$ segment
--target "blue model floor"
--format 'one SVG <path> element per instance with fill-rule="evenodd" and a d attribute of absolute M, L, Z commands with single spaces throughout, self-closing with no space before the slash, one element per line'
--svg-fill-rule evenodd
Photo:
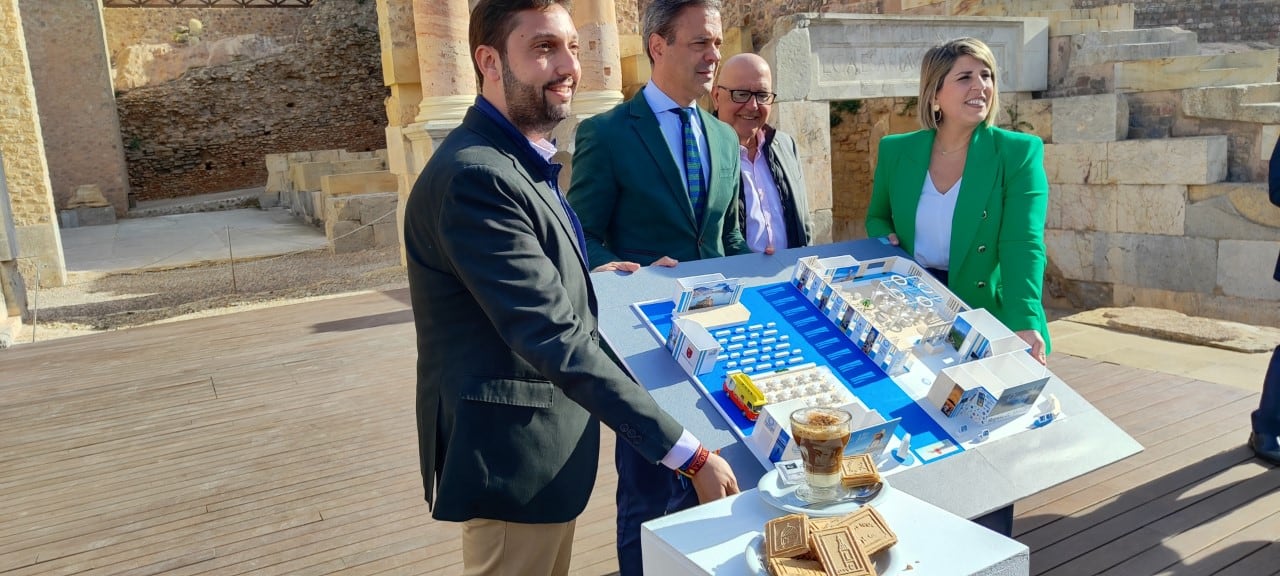
<path fill-rule="evenodd" d="M 961 452 L 963 448 L 918 404 L 895 383 L 801 292 L 789 282 L 744 288 L 740 300 L 750 313 L 748 325 L 775 323 L 779 336 L 788 335 L 792 350 L 800 350 L 803 361 L 827 365 L 868 408 L 875 410 L 887 419 L 902 418 L 896 434 L 911 433 L 912 445 L 925 461 L 939 459 L 922 453 L 922 448 L 942 442 L 949 442 L 953 449 L 940 456 Z M 719 405 L 744 438 L 752 433 L 755 423 L 747 419 L 737 408 L 721 386 L 727 371 L 726 362 L 721 360 L 714 370 L 696 379 L 706 396 Z M 670 300 L 637 305 L 642 314 L 653 326 L 658 334 L 669 334 L 673 304 Z"/>

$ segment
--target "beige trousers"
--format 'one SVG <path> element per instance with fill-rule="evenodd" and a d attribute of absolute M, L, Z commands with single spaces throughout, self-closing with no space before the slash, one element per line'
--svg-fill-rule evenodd
<path fill-rule="evenodd" d="M 483 519 L 474 519 L 464 522 L 462 528 L 463 576 L 566 576 L 569 570 L 576 520 L 558 524 L 525 524 Z"/>

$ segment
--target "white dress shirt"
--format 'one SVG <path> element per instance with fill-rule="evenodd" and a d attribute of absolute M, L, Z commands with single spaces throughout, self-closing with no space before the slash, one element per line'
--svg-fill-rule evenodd
<path fill-rule="evenodd" d="M 755 161 L 749 159 L 748 148 L 740 145 L 742 179 L 745 201 L 745 228 L 743 232 L 747 243 L 751 250 L 758 253 L 770 248 L 774 250 L 788 248 L 786 226 L 778 190 L 768 166 L 764 153 L 764 142 L 763 133 L 756 137 Z"/>
<path fill-rule="evenodd" d="M 684 181 L 685 169 L 683 129 L 679 113 L 670 110 L 681 106 L 650 82 L 642 90 L 642 94 L 657 118 L 662 133 L 672 155 L 679 173 Z M 691 123 L 694 137 L 699 149 L 704 185 L 704 195 L 709 188 L 709 174 L 710 156 L 700 115 L 694 112 L 691 116 Z M 686 108 L 697 108 L 696 102 Z"/>

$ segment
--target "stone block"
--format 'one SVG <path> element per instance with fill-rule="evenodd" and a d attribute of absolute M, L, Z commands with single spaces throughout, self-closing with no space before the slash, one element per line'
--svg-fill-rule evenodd
<path fill-rule="evenodd" d="M 409 173 L 409 142 L 403 133 L 405 128 L 397 126 L 388 126 L 385 130 L 387 146 L 386 152 L 388 169 L 394 174 L 401 175 Z"/>
<path fill-rule="evenodd" d="M 1129 113 L 1127 101 L 1122 94 L 1107 94 L 1053 99 L 1052 118 L 1052 142 L 1057 143 L 1086 142 L 1111 142 L 1124 139 L 1127 133 L 1129 124 Z"/>
<path fill-rule="evenodd" d="M 825 13 L 821 14 L 795 14 L 781 18 L 775 23 L 773 38 L 758 51 L 770 64 L 774 78 L 773 86 L 782 102 L 805 100 L 847 100 L 893 96 L 914 96 L 918 94 L 919 64 L 925 51 L 939 39 L 971 36 L 984 38 L 1002 66 L 998 89 L 1002 92 L 1024 92 L 1041 91 L 1047 89 L 1048 48 L 1048 20 L 1043 18 L 988 17 L 971 21 L 921 16 Z"/>
<path fill-rule="evenodd" d="M 1205 136 L 1189 138 L 1174 138 L 1150 140 L 1132 140 L 1108 143 L 1106 147 L 1107 155 L 1107 181 L 1120 184 L 1207 184 L 1221 181 L 1226 178 L 1228 166 L 1228 136 Z"/>
<path fill-rule="evenodd" d="M 833 214 L 831 210 L 818 210 L 812 212 L 812 232 L 811 245 L 825 244 L 833 242 Z"/>
<path fill-rule="evenodd" d="M 1045 242 L 1049 274 L 1073 280 L 1092 281 L 1096 279 L 1099 266 L 1105 266 L 1105 234 L 1072 230 L 1045 229 Z M 1096 242 L 1100 237 L 1103 242 Z"/>
<path fill-rule="evenodd" d="M 1175 27 L 1163 27 L 1127 30 L 1102 30 L 1074 37 L 1070 66 L 1074 68 L 1114 62 L 1166 59 L 1179 56 L 1191 56 L 1198 53 L 1198 45 L 1195 33 Z"/>
<path fill-rule="evenodd" d="M 292 184 L 289 173 L 287 172 L 269 172 L 267 182 L 263 190 L 267 192 L 278 193 L 284 191 Z"/>
<path fill-rule="evenodd" d="M 394 223 L 394 219 L 398 200 L 398 194 L 394 192 L 388 193 L 358 195 L 360 203 L 360 223 L 370 225 L 383 222 Z"/>
<path fill-rule="evenodd" d="M 1125 92 L 1145 92 L 1219 86 L 1228 86 L 1272 82 L 1276 80 L 1277 49 L 1212 55 L 1188 55 L 1130 62 L 1117 62 L 1115 70 L 1115 89 Z"/>
<path fill-rule="evenodd" d="M 349 220 L 339 220 L 326 223 L 326 236 L 329 241 L 330 252 L 335 254 L 360 251 L 374 248 L 374 231 L 372 227 L 364 226 L 358 222 Z"/>
<path fill-rule="evenodd" d="M 285 154 L 265 154 L 265 163 L 269 174 L 276 173 L 287 173 L 289 169 L 289 155 Z"/>
<path fill-rule="evenodd" d="M 15 262 L 0 262 L 0 299 L 3 303 L 0 307 L 0 318 L 7 316 L 13 317 L 26 318 L 28 314 L 28 308 L 26 298 L 27 293 L 22 276 Z"/>
<path fill-rule="evenodd" d="M 1255 325 L 1270 326 L 1280 326 L 1280 306 L 1276 306 L 1274 302 L 1233 297 L 1223 295 L 1182 292 L 1117 284 L 1113 286 L 1115 298 L 1114 306 L 1137 306 L 1173 310 L 1194 316 L 1209 317 Z"/>
<path fill-rule="evenodd" d="M 1275 125 L 1280 123 L 1280 104 L 1280 84 L 1273 81 L 1259 84 L 1195 88 L 1182 91 L 1182 111 L 1184 115 L 1192 117 Z"/>
<path fill-rule="evenodd" d="M 1217 242 L 1210 239 L 1138 234 L 1114 233 L 1106 235 L 1107 241 L 1104 258 L 1105 268 L 1096 269 L 1099 281 L 1127 284 L 1134 286 L 1188 292 L 1213 293 L 1217 280 L 1206 271 L 1218 269 L 1217 262 L 1218 253 Z"/>
<path fill-rule="evenodd" d="M 280 201 L 281 195 L 279 191 L 269 192 L 264 190 L 257 196 L 258 207 L 264 210 L 280 206 Z"/>
<path fill-rule="evenodd" d="M 379 247 L 396 246 L 400 244 L 400 238 L 397 227 L 396 222 L 381 222 L 372 226 L 374 237 L 374 243 L 375 247 Z"/>
<path fill-rule="evenodd" d="M 101 207 L 83 207 L 59 211 L 59 223 L 62 228 L 73 228 L 85 226 L 106 225 L 114 224 L 116 220 L 114 207 L 109 206 Z"/>
<path fill-rule="evenodd" d="M 330 175 L 385 170 L 385 161 L 379 158 L 369 158 L 356 160 L 312 162 L 296 164 L 291 167 L 291 180 L 293 188 L 300 191 L 322 191 L 323 178 Z M 338 155 L 335 150 L 335 159 Z"/>
<path fill-rule="evenodd" d="M 1118 191 L 1116 185 L 1064 184 L 1056 184 L 1051 187 L 1046 223 L 1046 227 L 1068 230 L 1113 232 L 1117 230 L 1117 201 Z"/>
<path fill-rule="evenodd" d="M 1280 140 L 1280 125 L 1265 125 L 1260 127 L 1259 132 L 1257 156 L 1264 162 L 1269 162 L 1276 149 L 1278 140 Z"/>
<path fill-rule="evenodd" d="M 66 282 L 66 269 L 61 240 L 56 223 L 48 222 L 34 225 L 15 226 L 16 243 L 20 249 L 20 256 L 30 258 L 30 260 L 23 260 L 20 269 L 30 285 L 35 283 L 30 279 L 39 276 L 39 286 L 45 288 L 63 286 Z"/>
<path fill-rule="evenodd" d="M 317 150 L 311 152 L 311 162 L 336 162 L 341 160 L 341 154 L 346 150 L 338 149 L 331 149 L 327 150 Z"/>
<path fill-rule="evenodd" d="M 331 222 L 347 220 L 350 221 L 360 221 L 360 202 L 358 197 L 348 196 L 339 196 L 337 197 L 330 197 L 326 199 L 324 220 L 326 221 L 326 229 Z"/>
<path fill-rule="evenodd" d="M 622 83 L 624 87 L 631 86 L 641 86 L 647 82 L 652 77 L 652 72 L 651 65 L 647 57 L 642 50 L 639 54 L 626 56 L 622 57 L 620 63 L 622 75 Z"/>
<path fill-rule="evenodd" d="M 1218 244 L 1217 273 L 1217 284 L 1223 294 L 1244 298 L 1267 300 L 1280 304 L 1280 282 L 1276 282 L 1273 277 L 1275 262 L 1280 251 L 1280 241 L 1220 240 Z"/>
<path fill-rule="evenodd" d="M 1043 142 L 1052 142 L 1052 111 L 1054 99 L 1041 99 L 1019 98 L 1017 105 L 1017 118 L 1018 130 L 1027 133 L 1039 136 Z"/>
<path fill-rule="evenodd" d="M 1233 202 L 1231 195 L 1223 194 L 1190 204 L 1186 208 L 1185 234 L 1189 236 L 1219 239 L 1270 241 L 1280 241 L 1280 224 L 1269 225 L 1245 216 Z M 1255 200 L 1271 213 L 1280 212 L 1271 206 L 1267 198 L 1265 189 L 1261 189 Z M 1247 192 L 1248 188 L 1238 187 L 1239 192 Z M 1280 220 L 1280 213 L 1272 215 L 1275 220 Z"/>
<path fill-rule="evenodd" d="M 1118 185 L 1115 197 L 1116 230 L 1122 232 L 1182 236 L 1185 230 L 1186 200 L 1186 186 L 1178 185 Z"/>
<path fill-rule="evenodd" d="M 1045 168 L 1048 181 L 1052 184 L 1105 184 L 1109 182 L 1108 175 L 1107 150 L 1105 146 L 1093 144 L 1077 143 L 1073 144 L 1045 144 Z"/>
<path fill-rule="evenodd" d="M 382 192 L 396 192 L 398 188 L 395 175 L 386 170 L 373 172 L 361 172 L 325 175 L 321 179 L 321 188 L 324 193 L 331 196 L 351 194 L 366 194 Z"/>
<path fill-rule="evenodd" d="M 291 152 L 287 154 L 288 161 L 291 166 L 298 163 L 313 162 L 313 153 L 310 151 Z"/>

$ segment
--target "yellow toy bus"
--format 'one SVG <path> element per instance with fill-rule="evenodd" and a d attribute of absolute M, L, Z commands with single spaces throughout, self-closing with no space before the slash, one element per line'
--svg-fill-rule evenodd
<path fill-rule="evenodd" d="M 741 371 L 727 374 L 722 387 L 735 404 L 749 420 L 754 421 L 759 417 L 760 412 L 767 403 L 765 396 L 755 385 L 749 376 Z"/>

